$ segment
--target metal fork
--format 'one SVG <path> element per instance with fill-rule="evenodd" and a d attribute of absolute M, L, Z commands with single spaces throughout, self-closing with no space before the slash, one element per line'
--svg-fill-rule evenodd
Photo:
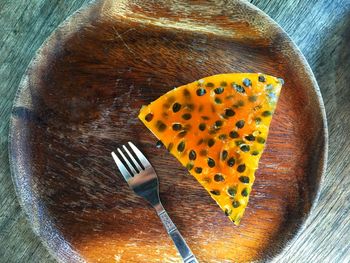
<path fill-rule="evenodd" d="M 119 147 L 117 150 L 119 156 L 113 152 L 111 154 L 119 169 L 119 170 L 131 189 L 138 195 L 147 200 L 155 209 L 164 226 L 169 234 L 182 258 L 184 263 L 199 263 L 195 257 L 177 228 L 170 218 L 168 214 L 165 210 L 160 201 L 159 194 L 159 187 L 158 178 L 155 171 L 150 163 L 138 148 L 132 143 L 128 142 L 130 149 L 139 160 L 140 162 L 137 161 L 126 146 L 124 144 L 122 147 L 128 157 L 127 158 Z"/>

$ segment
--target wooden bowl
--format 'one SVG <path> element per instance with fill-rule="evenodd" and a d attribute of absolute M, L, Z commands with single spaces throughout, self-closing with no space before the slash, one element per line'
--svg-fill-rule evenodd
<path fill-rule="evenodd" d="M 14 183 L 21 203 L 35 232 L 55 257 L 62 262 L 180 262 L 180 258 L 152 208 L 131 192 L 118 172 L 110 154 L 117 146 L 130 140 L 142 149 L 156 169 L 160 178 L 160 192 L 164 205 L 200 262 L 231 262 L 264 261 L 281 252 L 292 238 L 297 234 L 317 197 L 320 181 L 324 172 L 327 149 L 327 132 L 324 108 L 317 84 L 305 59 L 281 28 L 262 12 L 246 2 L 236 1 L 226 4 L 222 1 L 165 1 L 161 4 L 135 0 L 106 1 L 95 2 L 77 12 L 59 27 L 42 46 L 30 65 L 19 88 L 12 113 L 10 135 L 10 158 Z M 155 147 L 156 138 L 136 118 L 141 105 L 149 103 L 173 87 L 188 83 L 206 76 L 226 72 L 262 72 L 284 78 L 286 83 L 282 91 L 265 152 L 261 160 L 250 202 L 240 226 L 234 226 L 205 191 L 169 153 Z"/>

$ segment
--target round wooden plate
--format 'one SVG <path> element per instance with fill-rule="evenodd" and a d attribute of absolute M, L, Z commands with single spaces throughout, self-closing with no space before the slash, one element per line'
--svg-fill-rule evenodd
<path fill-rule="evenodd" d="M 279 254 L 298 232 L 316 199 L 325 164 L 327 150 L 327 131 L 324 108 L 317 84 L 310 69 L 302 55 L 281 28 L 262 12 L 246 2 L 232 1 L 228 4 L 223 1 L 167 1 L 157 2 L 134 0 L 97 1 L 72 16 L 58 28 L 40 49 L 27 70 L 16 97 L 12 114 L 10 136 L 10 158 L 14 182 L 21 203 L 35 232 L 58 260 L 66 262 L 181 262 L 180 258 L 152 208 L 131 192 L 119 173 L 110 155 L 117 146 L 130 140 L 139 146 L 154 166 L 160 178 L 160 194 L 164 205 L 200 262 L 234 262 L 263 261 Z M 262 72 L 284 78 L 285 83 L 273 121 L 265 152 L 261 160 L 250 202 L 240 226 L 232 224 L 207 193 L 166 150 L 155 148 L 156 139 L 137 118 L 140 107 L 154 100 L 172 88 L 211 75 L 226 72 Z"/>

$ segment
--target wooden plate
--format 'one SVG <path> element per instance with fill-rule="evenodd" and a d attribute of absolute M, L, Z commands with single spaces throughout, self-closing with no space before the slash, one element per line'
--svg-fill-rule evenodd
<path fill-rule="evenodd" d="M 10 136 L 10 158 L 15 186 L 22 205 L 35 232 L 58 260 L 68 262 L 180 262 L 180 258 L 153 210 L 141 199 L 133 195 L 119 174 L 110 154 L 117 146 L 130 140 L 141 148 L 155 167 L 160 178 L 161 200 L 200 262 L 230 262 L 263 261 L 278 254 L 297 233 L 315 201 L 325 165 L 327 138 L 325 114 L 318 87 L 307 63 L 296 47 L 276 23 L 247 2 L 233 1 L 229 4 L 200 1 L 165 1 L 161 4 L 136 0 L 96 1 L 72 16 L 57 29 L 41 48 L 27 70 L 16 97 L 12 114 Z M 262 72 L 284 78 L 286 82 L 273 121 L 265 152 L 262 158 L 250 202 L 240 227 L 234 226 L 199 184 L 163 149 L 155 149 L 156 138 L 136 118 L 141 105 L 148 103 L 172 88 L 206 76 L 227 72 Z"/>

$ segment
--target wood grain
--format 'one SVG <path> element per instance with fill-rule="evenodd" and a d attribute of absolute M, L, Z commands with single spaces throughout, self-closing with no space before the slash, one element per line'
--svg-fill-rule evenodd
<path fill-rule="evenodd" d="M 0 262 L 55 262 L 33 232 L 19 205 L 10 175 L 10 171 L 8 159 L 8 137 L 9 119 L 12 105 L 16 90 L 28 64 L 41 44 L 64 19 L 78 8 L 89 1 L 85 0 L 59 1 L 10 1 L 4 0 L 0 2 L 0 19 L 1 23 L 0 32 L 0 121 L 0 235 Z"/>
<path fill-rule="evenodd" d="M 330 163 L 327 176 L 324 181 L 321 194 L 321 201 L 313 211 L 307 222 L 307 226 L 291 246 L 288 251 L 284 251 L 276 260 L 280 262 L 349 262 L 349 223 L 348 216 L 349 206 L 347 200 L 349 196 L 347 188 L 350 165 L 347 155 L 349 148 L 349 125 L 347 117 L 349 113 L 348 75 L 349 67 L 349 51 L 346 44 L 349 40 L 349 20 L 347 16 L 350 9 L 346 1 L 314 1 L 310 2 L 278 1 L 255 1 L 257 5 L 268 13 L 282 25 L 297 43 L 308 59 L 315 72 L 322 91 L 325 96 L 326 108 L 328 112 L 330 128 Z M 0 64 L 0 73 L 4 81 L 0 84 L 1 98 L 1 111 L 2 117 L 5 121 L 1 123 L 1 154 L 0 177 L 1 181 L 0 240 L 2 245 L 0 249 L 0 258 L 2 262 L 48 262 L 50 257 L 32 234 L 16 202 L 14 192 L 11 183 L 6 152 L 8 124 L 6 120 L 9 116 L 11 102 L 17 85 L 26 65 L 40 44 L 62 19 L 84 1 L 72 1 L 62 4 L 44 1 L 25 1 L 7 2 L 3 0 L 0 4 L 1 20 L 5 26 L 0 29 L 0 38 L 4 41 L 0 51 L 8 55 L 2 58 L 5 63 Z M 22 24 L 17 22 L 17 17 L 21 17 Z M 309 31 L 311 23 L 314 30 Z"/>
<path fill-rule="evenodd" d="M 324 122 L 315 82 L 303 59 L 282 31 L 257 10 L 237 1 L 228 6 L 218 1 L 214 12 L 212 3 L 189 4 L 182 1 L 165 1 L 160 7 L 137 1 L 129 1 L 117 5 L 115 1 L 100 1 L 72 17 L 50 37 L 31 64 L 22 83 L 13 108 L 10 151 L 15 184 L 23 206 L 35 231 L 59 260 L 77 262 L 81 260 L 111 262 L 119 259 L 124 262 L 179 261 L 176 252 L 155 214 L 143 201 L 131 194 L 121 177 L 116 175 L 115 166 L 110 156 L 111 151 L 131 138 L 141 147 L 158 171 L 161 183 L 161 196 L 166 208 L 201 262 L 243 262 L 268 259 L 276 255 L 295 234 L 308 212 L 316 195 L 324 164 L 325 138 Z M 282 77 L 287 80 L 272 125 L 267 147 L 261 162 L 249 207 L 240 227 L 234 227 L 199 184 L 168 154 L 155 148 L 155 139 L 137 119 L 137 113 L 141 106 L 157 98 L 169 89 L 205 76 L 225 72 L 245 72 L 261 72 Z M 227 7 L 238 12 L 223 12 Z"/>

